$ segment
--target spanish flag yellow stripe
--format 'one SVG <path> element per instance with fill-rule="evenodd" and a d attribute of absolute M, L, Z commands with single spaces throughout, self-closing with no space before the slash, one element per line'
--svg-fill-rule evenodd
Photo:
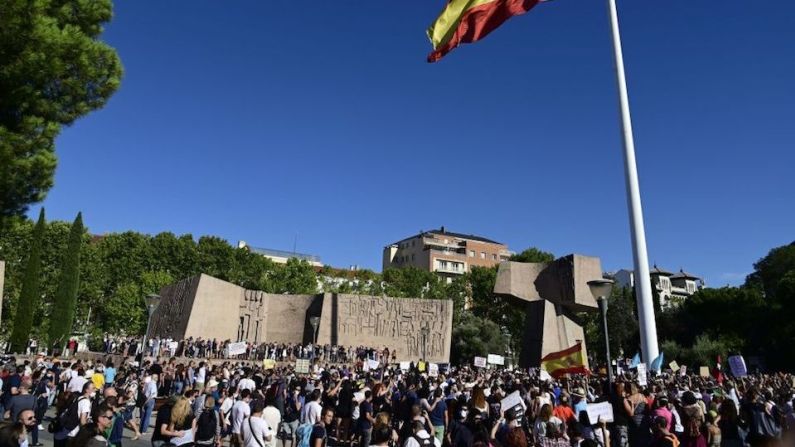
<path fill-rule="evenodd" d="M 494 3 L 499 0 L 450 0 L 438 18 L 427 30 L 427 34 L 435 50 L 446 43 L 451 39 L 459 25 L 462 18 L 468 10 L 489 3 Z"/>

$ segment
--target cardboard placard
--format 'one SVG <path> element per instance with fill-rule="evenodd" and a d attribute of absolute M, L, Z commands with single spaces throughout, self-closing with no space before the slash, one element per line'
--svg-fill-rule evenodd
<path fill-rule="evenodd" d="M 731 372 L 735 377 L 743 377 L 747 375 L 747 369 L 744 358 L 740 354 L 735 356 L 729 356 L 728 360 Z"/>
<path fill-rule="evenodd" d="M 491 364 L 500 365 L 504 365 L 504 357 L 499 355 L 492 354 L 488 354 L 487 361 L 487 363 Z"/>
<path fill-rule="evenodd" d="M 276 365 L 276 361 L 272 359 L 264 359 L 262 363 L 263 365 L 263 369 L 274 369 Z"/>
<path fill-rule="evenodd" d="M 647 379 L 647 371 L 646 364 L 644 363 L 638 363 L 637 368 L 638 382 L 640 386 L 645 386 L 648 384 Z"/>
<path fill-rule="evenodd" d="M 380 365 L 380 362 L 376 360 L 368 359 L 367 362 L 369 369 L 372 370 L 378 369 Z"/>
<path fill-rule="evenodd" d="M 614 418 L 612 406 L 609 402 L 603 402 L 597 403 L 587 404 L 587 411 L 590 423 L 593 424 L 597 424 L 600 420 L 609 423 L 614 421 Z"/>
<path fill-rule="evenodd" d="M 680 368 L 677 362 L 675 361 L 673 361 L 669 363 L 669 366 L 674 373 L 676 373 Z"/>
<path fill-rule="evenodd" d="M 438 377 L 439 373 L 439 368 L 438 364 L 433 363 L 429 363 L 428 366 L 428 375 L 431 377 Z"/>
<path fill-rule="evenodd" d="M 406 361 L 402 362 L 400 362 L 399 366 L 402 371 L 408 371 L 410 368 L 410 362 Z"/>
<path fill-rule="evenodd" d="M 709 367 L 705 366 L 701 366 L 699 370 L 699 375 L 702 377 L 706 378 L 710 377 L 710 372 Z"/>
<path fill-rule="evenodd" d="M 474 357 L 474 366 L 484 368 L 482 367 L 486 367 L 487 363 L 487 359 L 483 357 Z"/>
<path fill-rule="evenodd" d="M 297 359 L 295 365 L 295 372 L 300 373 L 306 374 L 310 372 L 309 371 L 310 363 L 308 359 Z"/>
<path fill-rule="evenodd" d="M 518 390 L 513 392 L 501 400 L 501 409 L 506 410 L 513 408 L 517 406 L 521 406 L 523 410 L 526 410 L 526 405 L 523 400 Z"/>
<path fill-rule="evenodd" d="M 680 376 L 685 377 L 687 373 L 687 367 L 686 365 L 682 365 L 680 369 Z"/>

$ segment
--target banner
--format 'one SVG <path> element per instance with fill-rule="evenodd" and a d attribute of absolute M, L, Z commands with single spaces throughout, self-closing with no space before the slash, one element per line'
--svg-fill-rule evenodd
<path fill-rule="evenodd" d="M 247 342 L 234 342 L 236 343 L 231 343 L 227 346 L 226 350 L 227 352 L 227 356 L 233 356 L 243 354 L 245 354 L 247 346 Z"/>
<path fill-rule="evenodd" d="M 504 357 L 499 355 L 491 354 L 489 354 L 487 359 L 487 363 L 491 364 L 500 365 L 504 365 Z"/>
<path fill-rule="evenodd" d="M 308 359 L 300 359 L 296 360 L 295 368 L 295 372 L 300 373 L 306 374 L 310 372 L 309 371 L 310 363 Z"/>
<path fill-rule="evenodd" d="M 638 382 L 640 386 L 645 386 L 648 384 L 647 379 L 647 373 L 646 364 L 644 363 L 640 363 L 636 365 L 637 367 Z"/>
<path fill-rule="evenodd" d="M 276 364 L 275 360 L 271 359 L 264 359 L 262 365 L 263 363 L 263 368 L 267 370 L 268 369 L 274 369 L 276 365 Z"/>
<path fill-rule="evenodd" d="M 731 372 L 735 377 L 743 377 L 747 375 L 747 369 L 744 358 L 740 355 L 733 356 L 729 356 L 728 360 Z"/>
<path fill-rule="evenodd" d="M 482 357 L 474 357 L 474 366 L 483 368 L 487 366 L 487 359 Z"/>
<path fill-rule="evenodd" d="M 428 375 L 431 377 L 438 377 L 439 373 L 439 368 L 438 364 L 433 363 L 429 363 L 428 366 Z"/>
<path fill-rule="evenodd" d="M 608 402 L 599 403 L 587 404 L 587 413 L 591 424 L 597 424 L 599 420 L 610 423 L 614 421 L 612 405 Z"/>

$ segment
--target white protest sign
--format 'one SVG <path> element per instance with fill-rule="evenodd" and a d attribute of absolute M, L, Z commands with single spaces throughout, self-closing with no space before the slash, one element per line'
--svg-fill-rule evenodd
<path fill-rule="evenodd" d="M 587 404 L 587 411 L 589 419 L 592 424 L 596 424 L 600 420 L 606 422 L 613 422 L 614 419 L 612 405 L 608 402 L 603 402 L 599 403 Z"/>
<path fill-rule="evenodd" d="M 647 381 L 647 371 L 646 364 L 644 363 L 639 363 L 637 366 L 638 382 L 640 386 L 646 386 L 648 382 Z"/>
<path fill-rule="evenodd" d="M 676 373 L 680 368 L 680 367 L 676 361 L 673 361 L 669 363 L 669 366 L 674 373 Z"/>
<path fill-rule="evenodd" d="M 705 366 L 701 366 L 699 370 L 699 375 L 702 377 L 706 378 L 710 377 L 710 372 L 709 367 Z"/>
<path fill-rule="evenodd" d="M 483 357 L 474 357 L 474 366 L 484 368 L 482 367 L 486 367 L 487 363 L 487 359 Z"/>
<path fill-rule="evenodd" d="M 368 367 L 370 370 L 374 370 L 379 368 L 380 364 L 379 361 L 370 359 L 367 360 Z"/>
<path fill-rule="evenodd" d="M 428 366 L 428 375 L 431 377 L 438 377 L 439 373 L 439 368 L 438 364 L 433 363 L 429 363 Z"/>
<path fill-rule="evenodd" d="M 680 369 L 680 376 L 685 377 L 687 373 L 687 367 L 686 365 L 682 365 Z"/>
<path fill-rule="evenodd" d="M 517 390 L 507 396 L 501 400 L 501 409 L 505 411 L 509 409 L 516 408 L 517 406 L 521 406 L 523 410 L 526 410 L 526 405 L 523 400 L 518 390 Z"/>
<path fill-rule="evenodd" d="M 735 377 L 743 377 L 747 375 L 747 368 L 744 359 L 741 355 L 737 355 L 733 356 L 729 356 L 728 360 L 731 372 Z"/>
<path fill-rule="evenodd" d="M 309 360 L 305 359 L 300 359 L 296 360 L 295 368 L 295 372 L 300 373 L 306 374 L 309 373 L 310 364 Z"/>
<path fill-rule="evenodd" d="M 357 392 L 355 393 L 354 394 L 354 399 L 359 403 L 365 400 L 365 393 L 363 392 Z"/>
<path fill-rule="evenodd" d="M 542 381 L 551 381 L 552 379 L 551 375 L 545 370 L 540 370 L 539 377 Z"/>
<path fill-rule="evenodd" d="M 488 363 L 491 364 L 500 365 L 504 365 L 504 357 L 499 355 L 491 354 L 489 354 L 487 360 Z"/>
<path fill-rule="evenodd" d="M 230 343 L 227 347 L 227 355 L 232 356 L 246 353 L 247 346 L 246 342 L 236 342 L 234 343 Z"/>
<path fill-rule="evenodd" d="M 410 368 L 410 362 L 406 361 L 404 362 L 400 362 L 399 366 L 402 371 L 408 371 Z"/>

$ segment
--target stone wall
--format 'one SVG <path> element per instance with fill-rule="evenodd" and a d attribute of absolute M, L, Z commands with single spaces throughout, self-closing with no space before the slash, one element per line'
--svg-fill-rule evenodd
<path fill-rule="evenodd" d="M 254 342 L 307 343 L 314 341 L 315 335 L 310 322 L 313 317 L 320 317 L 317 339 L 319 343 L 346 346 L 386 347 L 397 352 L 398 361 L 418 360 L 422 355 L 424 346 L 428 361 L 443 363 L 449 362 L 452 324 L 453 304 L 451 300 L 434 300 L 334 294 L 302 295 L 269 294 L 261 291 L 248 290 L 227 282 L 202 274 L 165 287 L 161 291 L 161 303 L 153 316 L 150 335 L 175 339 L 196 338 Z M 426 326 L 429 330 L 427 340 L 423 341 L 420 330 Z"/>

